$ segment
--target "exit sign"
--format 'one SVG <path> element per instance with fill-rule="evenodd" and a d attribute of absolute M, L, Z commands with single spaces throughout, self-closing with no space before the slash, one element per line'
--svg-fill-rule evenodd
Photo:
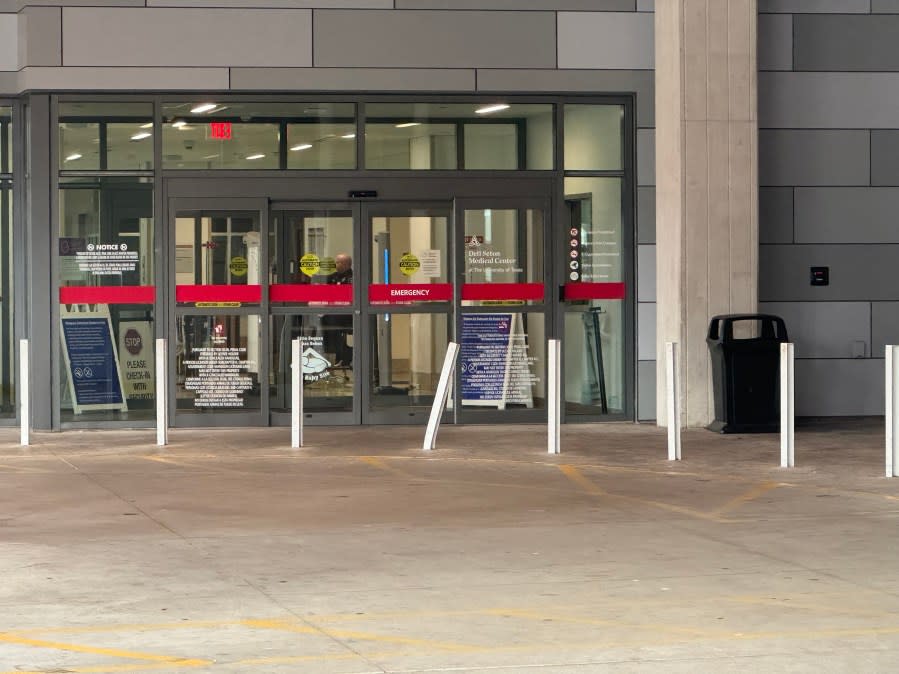
<path fill-rule="evenodd" d="M 232 139 L 232 126 L 231 122 L 211 122 L 209 125 L 209 139 L 229 140 Z"/>

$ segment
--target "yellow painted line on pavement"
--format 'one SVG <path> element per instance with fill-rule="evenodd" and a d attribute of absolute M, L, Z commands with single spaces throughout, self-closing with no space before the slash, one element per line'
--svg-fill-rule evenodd
<path fill-rule="evenodd" d="M 68 666 L 64 669 L 52 670 L 40 670 L 32 671 L 14 670 L 6 672 L 0 672 L 0 674 L 46 674 L 57 671 L 75 674 L 116 674 L 122 672 L 127 673 L 139 671 L 147 671 L 169 669 L 173 667 L 181 667 L 186 665 L 167 663 L 143 664 L 129 663 L 131 664 L 115 665 L 75 666 Z M 214 663 L 204 661 L 204 662 L 189 666 L 202 666 Z"/>
<path fill-rule="evenodd" d="M 408 479 L 418 479 L 414 475 L 390 465 L 380 457 L 370 456 L 361 456 L 356 457 L 359 461 L 385 472 Z"/>
<path fill-rule="evenodd" d="M 741 494 L 733 498 L 713 512 L 714 515 L 721 516 L 736 509 L 745 504 L 783 485 L 778 482 L 769 481 L 760 484 Z"/>
<path fill-rule="evenodd" d="M 6 633 L 0 633 L 0 642 L 4 642 L 22 646 L 28 646 L 36 648 L 107 656 L 128 659 L 164 663 L 169 667 L 191 667 L 209 665 L 212 661 L 197 659 L 185 658 L 178 656 L 159 655 L 118 649 L 42 640 Z"/>
<path fill-rule="evenodd" d="M 335 630 L 290 622 L 282 620 L 245 620 L 241 623 L 249 627 L 287 631 L 303 634 L 380 642 L 413 646 L 431 649 L 436 649 L 454 651 L 469 651 L 476 647 L 463 644 L 442 642 L 424 639 L 400 637 L 348 630 Z"/>
<path fill-rule="evenodd" d="M 549 621 L 565 623 L 618 628 L 629 630 L 650 630 L 655 633 L 670 633 L 702 638 L 719 638 L 723 633 L 719 631 L 705 630 L 679 626 L 672 624 L 635 623 L 624 620 L 607 620 L 523 610 L 514 610 L 496 609 L 485 612 L 489 615 L 541 621 Z"/>
<path fill-rule="evenodd" d="M 828 604 L 798 600 L 790 598 L 779 599 L 759 596 L 733 597 L 732 601 L 745 604 L 769 606 L 797 611 L 807 611 L 864 618 L 882 619 L 899 619 L 899 611 L 887 611 L 853 608 L 849 607 L 844 603 L 850 598 L 845 595 L 834 595 L 835 604 Z"/>
<path fill-rule="evenodd" d="M 612 494 L 600 488 L 587 478 L 577 467 L 567 464 L 557 466 L 566 476 L 588 493 L 611 500 L 615 500 L 646 505 L 696 518 L 718 522 L 727 521 L 717 516 L 689 508 L 658 501 L 629 496 Z"/>

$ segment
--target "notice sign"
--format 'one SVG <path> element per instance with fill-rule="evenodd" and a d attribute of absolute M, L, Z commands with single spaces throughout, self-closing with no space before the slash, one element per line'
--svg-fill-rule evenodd
<path fill-rule="evenodd" d="M 145 321 L 121 322 L 119 326 L 119 352 L 122 356 L 123 362 L 123 377 L 124 391 L 127 398 L 132 399 L 153 399 L 155 395 L 155 355 L 153 349 L 153 340 L 152 323 Z"/>
<path fill-rule="evenodd" d="M 61 315 L 61 333 L 68 374 L 69 386 L 75 414 L 79 414 L 86 410 L 127 410 L 111 324 L 108 314 L 96 312 Z"/>
<path fill-rule="evenodd" d="M 94 276 L 105 275 L 120 275 L 124 272 L 135 272 L 139 256 L 136 251 L 129 251 L 127 243 L 113 244 L 101 244 L 87 243 L 85 251 L 79 251 L 75 253 L 79 271 L 89 273 Z"/>
<path fill-rule="evenodd" d="M 239 408 L 245 405 L 243 394 L 253 387 L 253 379 L 245 374 L 256 364 L 242 358 L 246 353 L 246 347 L 199 347 L 192 350 L 194 359 L 184 362 L 188 370 L 193 370 L 195 375 L 186 377 L 184 388 L 195 392 L 194 406 L 200 408 Z"/>
<path fill-rule="evenodd" d="M 304 348 L 302 355 L 302 371 L 304 382 L 309 383 L 313 383 L 330 377 L 331 362 L 323 355 L 324 351 L 323 336 L 304 336 L 300 338 L 301 344 Z"/>
<path fill-rule="evenodd" d="M 463 314 L 460 357 L 461 366 L 462 404 L 474 406 L 494 406 L 502 410 L 509 404 L 533 407 L 532 387 L 540 381 L 533 371 L 537 361 L 529 354 L 527 335 L 523 332 L 521 314 Z"/>

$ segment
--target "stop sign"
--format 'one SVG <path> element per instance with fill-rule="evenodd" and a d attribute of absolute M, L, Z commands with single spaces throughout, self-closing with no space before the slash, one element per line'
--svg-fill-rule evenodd
<path fill-rule="evenodd" d="M 124 344 L 129 353 L 133 355 L 139 354 L 142 349 L 142 338 L 139 332 L 133 328 L 129 328 L 126 332 L 124 338 Z"/>

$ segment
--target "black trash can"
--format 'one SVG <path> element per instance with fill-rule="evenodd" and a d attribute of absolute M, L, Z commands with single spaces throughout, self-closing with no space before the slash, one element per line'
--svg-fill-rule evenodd
<path fill-rule="evenodd" d="M 780 343 L 789 341 L 784 321 L 777 316 L 760 314 L 717 315 L 711 319 L 707 339 L 711 357 L 715 413 L 715 421 L 706 428 L 723 433 L 754 432 L 779 432 L 780 398 L 779 360 Z M 735 337 L 734 325 L 739 323 L 737 332 L 739 336 Z"/>

